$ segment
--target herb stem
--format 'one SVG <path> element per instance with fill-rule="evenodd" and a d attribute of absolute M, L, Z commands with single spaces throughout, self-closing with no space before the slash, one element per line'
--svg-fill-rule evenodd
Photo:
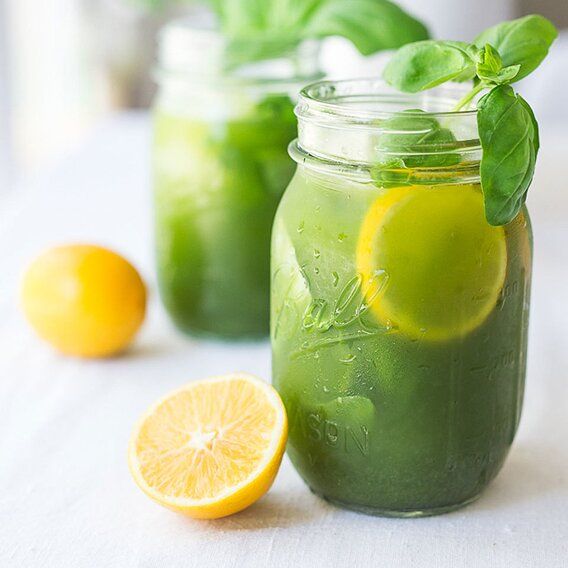
<path fill-rule="evenodd" d="M 454 108 L 456 112 L 461 110 L 469 104 L 481 91 L 487 87 L 486 83 L 481 82 L 476 86 L 459 101 Z"/>

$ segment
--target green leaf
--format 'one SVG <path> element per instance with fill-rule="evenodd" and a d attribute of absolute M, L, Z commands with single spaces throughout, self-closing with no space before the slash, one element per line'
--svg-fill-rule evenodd
<path fill-rule="evenodd" d="M 476 68 L 477 75 L 481 78 L 488 75 L 495 75 L 503 68 L 502 60 L 496 49 L 489 44 L 486 44 L 480 51 L 478 57 L 479 59 Z"/>
<path fill-rule="evenodd" d="M 517 81 L 525 77 L 537 68 L 546 56 L 558 33 L 553 24 L 545 18 L 539 15 L 531 15 L 519 19 L 499 24 L 483 32 L 476 38 L 474 43 L 479 47 L 489 44 L 499 52 L 504 66 L 521 65 L 515 79 Z"/>
<path fill-rule="evenodd" d="M 478 108 L 478 128 L 483 151 L 481 166 L 481 180 L 484 197 L 486 216 L 489 223 L 493 225 L 504 225 L 514 219 L 525 202 L 527 192 L 533 178 L 539 144 L 538 124 L 529 105 L 506 84 L 494 88 L 479 101 Z"/>
<path fill-rule="evenodd" d="M 454 79 L 463 80 L 475 74 L 475 62 L 468 44 L 459 42 L 439 41 L 428 40 L 406 45 L 398 50 L 393 56 L 386 67 L 383 76 L 388 83 L 401 91 L 414 93 L 428 89 Z"/>
<path fill-rule="evenodd" d="M 499 54 L 490 44 L 488 44 L 478 53 L 478 62 L 476 68 L 477 77 L 484 82 L 494 84 L 506 84 L 511 82 L 518 74 L 520 69 L 520 65 L 513 65 L 503 68 L 502 60 Z"/>
<path fill-rule="evenodd" d="M 296 47 L 298 40 L 289 36 L 285 37 L 272 37 L 268 39 L 262 34 L 256 36 L 252 34 L 247 38 L 243 39 L 239 38 L 229 38 L 226 49 L 225 60 L 226 67 L 230 69 L 234 68 L 246 63 L 280 57 Z"/>
<path fill-rule="evenodd" d="M 383 122 L 381 128 L 382 132 L 375 143 L 379 151 L 379 160 L 371 169 L 371 176 L 379 187 L 390 187 L 403 185 L 408 183 L 411 176 L 410 169 L 442 168 L 454 165 L 460 162 L 456 139 L 451 130 L 442 127 L 436 118 L 427 115 L 420 110 L 408 110 Z"/>
<path fill-rule="evenodd" d="M 217 0 L 213 5 L 218 13 L 223 31 L 229 39 L 229 56 L 233 63 L 266 58 L 282 55 L 305 39 L 316 39 L 331 36 L 342 36 L 353 42 L 360 52 L 367 55 L 381 50 L 399 47 L 408 42 L 428 38 L 427 28 L 389 0 L 225 0 L 221 2 Z"/>
<path fill-rule="evenodd" d="M 290 33 L 297 41 L 300 37 L 305 24 L 326 0 L 215 0 L 213 7 L 218 13 L 221 21 L 223 32 L 228 36 L 245 40 L 247 35 L 264 35 L 264 41 L 268 41 L 275 36 L 282 37 Z"/>
<path fill-rule="evenodd" d="M 385 0 L 328 0 L 321 3 L 320 8 L 313 13 L 303 32 L 303 36 L 321 38 L 331 36 L 341 36 L 351 41 L 363 55 L 368 55 L 386 49 L 397 48 L 410 42 L 426 39 L 429 35 L 426 27 L 392 2 Z"/>
<path fill-rule="evenodd" d="M 517 76 L 520 70 L 521 66 L 519 65 L 511 65 L 500 70 L 497 75 L 492 81 L 498 84 L 507 84 L 512 82 Z"/>

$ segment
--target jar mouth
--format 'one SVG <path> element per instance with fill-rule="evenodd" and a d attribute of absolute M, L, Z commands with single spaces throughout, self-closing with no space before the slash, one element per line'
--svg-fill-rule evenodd
<path fill-rule="evenodd" d="M 322 81 L 309 85 L 302 90 L 295 112 L 298 119 L 298 139 L 291 151 L 293 158 L 318 168 L 323 164 L 340 164 L 341 168 L 360 171 L 377 167 L 388 178 L 388 171 L 395 171 L 398 178 L 431 180 L 435 177 L 449 179 L 456 170 L 462 177 L 466 168 L 469 176 L 477 177 L 482 150 L 478 132 L 476 110 L 457 111 L 453 110 L 459 101 L 469 90 L 467 85 L 456 84 L 449 87 L 441 87 L 415 94 L 400 93 L 379 79 L 351 79 L 342 81 Z"/>
<path fill-rule="evenodd" d="M 296 112 L 298 118 L 308 118 L 323 115 L 330 121 L 334 118 L 343 119 L 349 123 L 360 124 L 369 123 L 370 127 L 377 126 L 377 122 L 401 115 L 440 118 L 466 118 L 476 117 L 478 110 L 453 110 L 457 103 L 472 88 L 465 84 L 454 83 L 448 86 L 438 87 L 417 93 L 403 93 L 390 86 L 382 79 L 361 78 L 333 81 L 324 80 L 312 83 L 301 90 Z"/>

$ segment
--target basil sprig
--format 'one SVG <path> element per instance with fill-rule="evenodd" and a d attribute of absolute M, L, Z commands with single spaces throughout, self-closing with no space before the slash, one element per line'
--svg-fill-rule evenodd
<path fill-rule="evenodd" d="M 390 0 L 208 0 L 218 15 L 222 30 L 229 40 L 227 54 L 230 64 L 234 66 L 251 61 L 273 57 L 284 54 L 307 39 L 319 39 L 331 36 L 341 36 L 351 41 L 363 55 L 368 55 L 382 50 L 397 48 L 407 43 L 425 39 L 429 37 L 426 27 Z"/>
<path fill-rule="evenodd" d="M 406 45 L 396 52 L 384 71 L 385 81 L 402 91 L 416 93 L 450 81 L 473 80 L 473 88 L 457 105 L 456 110 L 467 108 L 483 91 L 488 91 L 477 103 L 477 117 L 479 134 L 483 152 L 480 169 L 486 217 L 491 225 L 503 225 L 514 219 L 525 202 L 527 191 L 533 178 L 539 146 L 538 124 L 530 105 L 509 86 L 534 71 L 544 59 L 557 36 L 557 30 L 550 21 L 540 15 L 532 15 L 495 26 L 481 33 L 472 44 L 449 41 L 422 41 Z"/>

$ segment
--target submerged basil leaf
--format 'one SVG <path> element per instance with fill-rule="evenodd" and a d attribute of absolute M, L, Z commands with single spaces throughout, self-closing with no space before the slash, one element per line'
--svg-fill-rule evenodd
<path fill-rule="evenodd" d="M 456 152 L 456 138 L 450 129 L 443 128 L 435 117 L 427 116 L 421 116 L 416 113 L 423 111 L 410 110 L 408 116 L 400 115 L 386 120 L 383 124 L 384 132 L 378 137 L 377 146 L 381 154 L 390 156 L 395 155 L 404 162 L 404 167 L 411 168 L 442 167 L 459 163 L 459 156 Z"/>
<path fill-rule="evenodd" d="M 458 42 L 429 40 L 406 45 L 395 53 L 385 68 L 383 76 L 388 83 L 401 91 L 414 93 L 431 88 L 451 80 L 465 80 L 475 75 L 475 60 L 468 44 Z"/>
<path fill-rule="evenodd" d="M 539 145 L 538 126 L 530 106 L 509 86 L 503 85 L 494 88 L 479 101 L 478 108 L 478 125 L 483 152 L 481 164 L 481 179 L 487 220 L 492 225 L 503 225 L 513 220 L 524 204 L 527 192 L 533 178 Z"/>
<path fill-rule="evenodd" d="M 411 185 L 411 170 L 407 168 L 405 162 L 399 158 L 394 158 L 391 160 L 382 162 L 370 168 L 370 174 L 371 178 L 377 187 L 385 189 L 407 185 Z"/>
<path fill-rule="evenodd" d="M 384 130 L 379 136 L 376 144 L 379 156 L 378 162 L 371 170 L 371 176 L 379 187 L 389 187 L 409 184 L 413 169 L 442 168 L 454 165 L 460 162 L 460 156 L 457 152 L 457 144 L 455 136 L 450 129 L 443 128 L 435 118 L 430 116 L 420 116 L 421 110 L 411 110 L 387 120 L 381 125 Z"/>
<path fill-rule="evenodd" d="M 520 65 L 520 69 L 514 78 L 516 82 L 525 77 L 537 68 L 546 56 L 551 45 L 559 34 L 553 24 L 545 18 L 539 15 L 531 15 L 519 19 L 499 24 L 483 32 L 476 38 L 474 43 L 479 47 L 484 47 L 487 43 L 497 50 L 501 57 L 503 66 Z"/>

